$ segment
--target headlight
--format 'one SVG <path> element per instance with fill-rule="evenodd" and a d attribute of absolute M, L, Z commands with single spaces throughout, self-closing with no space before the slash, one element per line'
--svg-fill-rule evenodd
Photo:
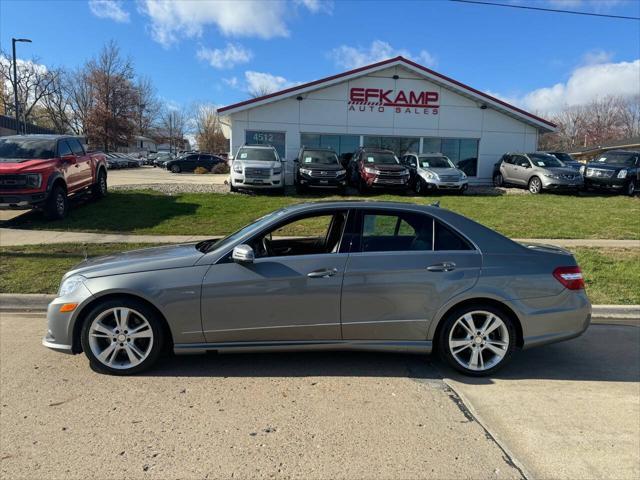
<path fill-rule="evenodd" d="M 585 173 L 586 167 L 587 166 L 583 165 L 579 167 L 579 171 L 583 176 Z"/>
<path fill-rule="evenodd" d="M 439 178 L 437 174 L 433 172 L 427 171 L 428 172 L 424 172 L 423 176 L 428 179 L 437 179 Z"/>
<path fill-rule="evenodd" d="M 300 168 L 300 173 L 306 175 L 311 175 L 312 171 L 313 170 Z"/>
<path fill-rule="evenodd" d="M 84 277 L 79 275 L 75 275 L 66 279 L 61 283 L 58 294 L 58 297 L 63 297 L 68 295 L 74 292 L 84 281 Z"/>
<path fill-rule="evenodd" d="M 628 173 L 626 169 L 623 169 L 618 173 L 617 178 L 621 179 L 626 178 L 627 174 Z"/>
<path fill-rule="evenodd" d="M 281 173 L 281 169 L 274 169 L 273 171 L 273 175 L 280 175 Z"/>
<path fill-rule="evenodd" d="M 42 182 L 42 175 L 38 174 L 27 174 L 26 177 L 26 181 L 27 187 L 34 188 L 38 188 L 41 186 Z"/>
<path fill-rule="evenodd" d="M 559 175 L 551 173 L 544 173 L 543 175 L 548 178 L 559 179 L 560 177 Z"/>
<path fill-rule="evenodd" d="M 369 174 L 378 174 L 378 172 L 375 168 L 365 167 L 364 166 L 364 171 Z"/>
<path fill-rule="evenodd" d="M 460 179 L 463 180 L 467 178 L 467 175 L 463 172 L 461 172 L 461 176 Z"/>
<path fill-rule="evenodd" d="M 343 170 L 338 170 L 337 172 L 337 176 L 345 175 L 346 174 L 346 170 L 342 169 Z"/>
<path fill-rule="evenodd" d="M 407 170 L 403 170 L 401 173 L 402 176 L 409 176 L 409 171 Z"/>
<path fill-rule="evenodd" d="M 242 165 L 240 164 L 235 164 L 234 162 L 233 167 L 234 172 L 238 173 L 242 173 Z"/>

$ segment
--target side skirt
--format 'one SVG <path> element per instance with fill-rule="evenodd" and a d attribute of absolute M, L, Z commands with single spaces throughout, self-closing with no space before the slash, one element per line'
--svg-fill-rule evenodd
<path fill-rule="evenodd" d="M 220 353 L 243 353 L 277 351 L 369 351 L 410 353 L 423 354 L 430 353 L 432 349 L 432 341 L 411 341 L 393 340 L 387 341 L 365 340 L 312 340 L 308 341 L 284 341 L 262 342 L 240 342 L 204 343 L 174 344 L 174 354 L 197 354 L 214 351 Z"/>

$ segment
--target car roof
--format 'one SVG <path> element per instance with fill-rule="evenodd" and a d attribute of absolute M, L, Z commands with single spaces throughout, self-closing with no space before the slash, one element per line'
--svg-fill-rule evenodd
<path fill-rule="evenodd" d="M 360 147 L 360 151 L 361 150 L 369 152 L 379 152 L 390 153 L 394 153 L 392 150 L 374 147 Z"/>
<path fill-rule="evenodd" d="M 247 144 L 243 145 L 239 148 L 254 148 L 271 149 L 275 150 L 275 147 L 271 146 L 273 145 L 259 144 Z"/>
<path fill-rule="evenodd" d="M 12 135 L 0 137 L 3 139 L 29 139 L 29 138 L 45 140 L 54 140 L 70 138 L 74 138 L 78 139 L 78 137 L 73 135 L 55 134 L 30 134 L 26 135 Z"/>
<path fill-rule="evenodd" d="M 442 153 L 438 152 L 424 152 L 426 153 L 418 154 L 418 156 L 423 157 L 443 157 L 447 156 Z"/>
<path fill-rule="evenodd" d="M 629 154 L 631 155 L 640 153 L 640 151 L 634 150 L 625 150 L 619 149 L 621 150 L 609 150 L 601 153 L 600 155 L 602 155 L 612 153 L 625 154 Z"/>

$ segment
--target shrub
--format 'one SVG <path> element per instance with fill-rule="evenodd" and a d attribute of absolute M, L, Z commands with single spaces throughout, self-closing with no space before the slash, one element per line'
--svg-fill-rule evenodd
<path fill-rule="evenodd" d="M 221 162 L 214 166 L 213 170 L 212 168 L 212 173 L 217 174 L 226 174 L 230 173 L 230 169 L 227 163 Z"/>
<path fill-rule="evenodd" d="M 200 166 L 199 166 L 195 168 L 194 173 L 197 174 L 207 174 L 211 172 L 206 168 L 201 166 Z"/>

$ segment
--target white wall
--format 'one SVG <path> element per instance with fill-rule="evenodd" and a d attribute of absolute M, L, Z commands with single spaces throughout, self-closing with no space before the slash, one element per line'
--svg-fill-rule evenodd
<path fill-rule="evenodd" d="M 402 67 L 394 67 L 304 94 L 299 102 L 295 96 L 230 115 L 231 131 L 231 147 L 233 156 L 245 140 L 245 130 L 277 131 L 286 133 L 286 158 L 291 161 L 298 152 L 301 132 L 314 133 L 398 136 L 418 136 L 480 139 L 478 157 L 478 178 L 469 180 L 480 184 L 490 181 L 494 163 L 498 161 L 501 155 L 509 151 L 531 151 L 537 148 L 538 133 L 536 128 L 517 119 L 491 108 L 481 109 L 481 104 L 475 100 L 433 83 Z M 439 110 L 437 115 L 432 114 L 396 113 L 395 108 L 385 107 L 385 112 L 371 111 L 360 112 L 358 106 L 349 111 L 349 90 L 354 87 L 412 91 L 435 91 L 439 93 Z M 399 75 L 399 79 L 392 79 L 393 75 Z"/>

